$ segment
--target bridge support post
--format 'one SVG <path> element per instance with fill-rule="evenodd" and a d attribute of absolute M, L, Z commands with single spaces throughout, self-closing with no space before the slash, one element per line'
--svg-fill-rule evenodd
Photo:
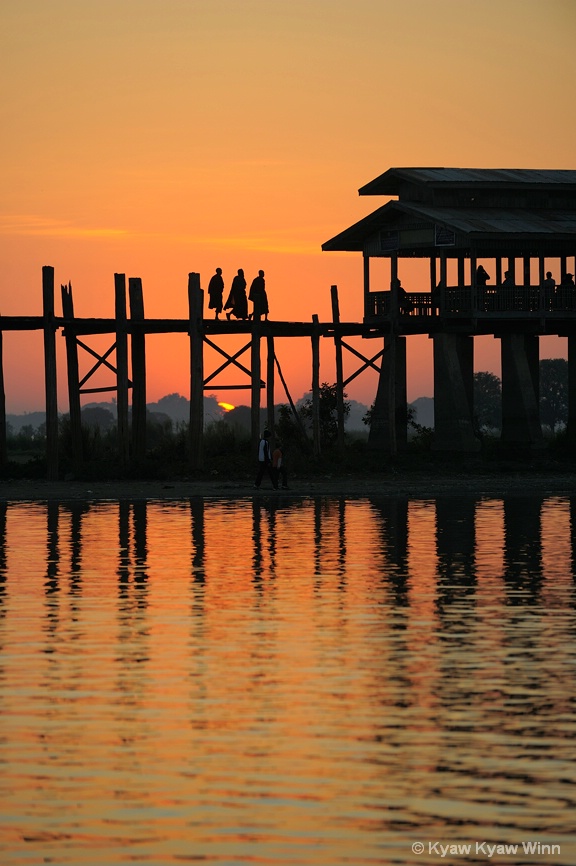
<path fill-rule="evenodd" d="M 81 467 L 83 460 L 83 451 L 79 378 L 78 348 L 74 326 L 74 310 L 72 288 L 71 284 L 61 286 L 61 291 L 63 315 L 67 322 L 64 334 L 66 343 L 67 375 L 69 403 L 69 414 L 72 448 L 73 463 L 76 470 Z"/>
<path fill-rule="evenodd" d="M 122 466 L 127 466 L 129 461 L 130 443 L 128 393 L 129 386 L 128 371 L 128 344 L 127 321 L 126 288 L 126 278 L 124 274 L 114 273 L 115 296 L 116 346 L 117 417 L 117 425 L 119 457 Z"/>
<path fill-rule="evenodd" d="M 434 405 L 435 429 L 433 450 L 457 453 L 472 453 L 480 450 L 480 442 L 474 433 L 473 418 L 473 338 L 465 335 L 440 333 L 433 336 L 434 372 Z"/>
<path fill-rule="evenodd" d="M 48 481 L 58 480 L 59 468 L 58 417 L 57 390 L 56 343 L 55 338 L 56 328 L 54 306 L 54 268 L 50 266 L 43 266 L 42 271 L 44 347 L 46 410 L 46 439 L 47 477 Z"/>
<path fill-rule="evenodd" d="M 391 456 L 407 448 L 407 396 L 406 373 L 406 338 L 388 334 L 384 339 L 384 352 L 382 356 L 380 372 L 369 432 L 368 445 L 370 449 L 383 451 Z"/>
<path fill-rule="evenodd" d="M 144 460 L 146 453 L 146 370 L 145 347 L 144 309 L 142 283 L 141 278 L 128 278 L 129 298 L 132 334 L 131 343 L 131 351 L 133 386 L 132 393 L 132 438 L 133 456 L 136 461 Z"/>
<path fill-rule="evenodd" d="M 201 469 L 203 464 L 203 430 L 204 422 L 203 405 L 204 383 L 203 351 L 204 337 L 203 312 L 204 294 L 200 284 L 200 277 L 199 273 L 191 272 L 188 278 L 189 325 L 190 347 L 190 405 L 189 428 L 190 465 L 193 470 Z"/>
<path fill-rule="evenodd" d="M 509 334 L 501 336 L 502 381 L 502 428 L 501 443 L 506 448 L 537 450 L 543 449 L 543 441 L 539 409 L 539 340 L 537 336 L 521 334 Z"/>
<path fill-rule="evenodd" d="M 261 433 L 261 414 L 260 410 L 261 394 L 261 316 L 259 304 L 255 304 L 252 323 L 251 346 L 251 446 L 253 458 L 257 463 L 258 457 L 259 441 Z"/>

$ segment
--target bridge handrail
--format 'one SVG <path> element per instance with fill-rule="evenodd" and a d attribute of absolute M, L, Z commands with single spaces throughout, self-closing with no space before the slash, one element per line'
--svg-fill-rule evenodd
<path fill-rule="evenodd" d="M 507 313 L 537 313 L 541 315 L 552 313 L 576 313 L 576 286 L 560 284 L 551 292 L 538 285 L 504 286 L 450 286 L 438 289 L 433 292 L 407 292 L 400 299 L 401 306 L 398 312 L 401 316 L 458 315 L 479 315 Z M 391 313 L 391 290 L 369 292 L 367 308 L 365 315 L 371 317 L 389 317 Z"/>

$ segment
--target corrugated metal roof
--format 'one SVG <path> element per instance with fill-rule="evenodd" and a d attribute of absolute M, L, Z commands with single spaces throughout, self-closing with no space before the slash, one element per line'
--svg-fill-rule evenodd
<path fill-rule="evenodd" d="M 469 235 L 471 240 L 479 240 L 483 238 L 508 238 L 512 241 L 516 238 L 524 237 L 549 239 L 555 236 L 573 236 L 576 245 L 576 211 L 534 211 L 493 208 L 469 208 L 431 207 L 395 201 L 391 201 L 379 208 L 322 245 L 323 251 L 362 251 L 365 241 L 381 229 L 394 229 L 395 216 L 410 215 L 416 219 L 445 226 L 462 235 Z"/>
<path fill-rule="evenodd" d="M 397 195 L 401 183 L 409 182 L 413 184 L 467 186 L 481 184 L 487 188 L 492 187 L 505 186 L 509 188 L 527 186 L 576 188 L 576 170 L 560 169 L 488 169 L 418 167 L 414 168 L 391 168 L 359 189 L 359 195 Z"/>
<path fill-rule="evenodd" d="M 397 208 L 434 222 L 446 225 L 452 229 L 465 234 L 477 233 L 486 234 L 502 233 L 507 234 L 535 234 L 544 235 L 576 233 L 576 211 L 527 211 L 522 209 L 510 210 L 495 208 L 460 208 L 416 206 L 398 201 Z"/>

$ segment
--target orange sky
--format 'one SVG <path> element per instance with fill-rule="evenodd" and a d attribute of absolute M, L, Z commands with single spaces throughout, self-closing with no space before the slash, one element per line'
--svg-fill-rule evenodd
<path fill-rule="evenodd" d="M 330 284 L 338 284 L 342 320 L 362 320 L 362 263 L 360 254 L 321 253 L 321 244 L 386 200 L 357 196 L 357 188 L 392 166 L 575 168 L 576 2 L 561 0 L 175 0 L 4 0 L 0 13 L 3 121 L 0 215 L 0 314 L 40 314 L 42 264 L 56 267 L 56 284 L 72 281 L 77 315 L 112 315 L 114 271 L 143 278 L 146 315 L 171 317 L 187 315 L 187 273 L 200 272 L 204 290 L 215 267 L 222 266 L 227 287 L 239 266 L 251 280 L 259 268 L 265 269 L 272 318 L 308 321 L 315 312 L 324 320 L 330 319 Z M 4 334 L 7 411 L 33 410 L 44 405 L 41 337 Z M 152 338 L 148 344 L 148 401 L 174 391 L 189 395 L 187 339 Z M 311 387 L 310 352 L 307 342 L 280 341 L 276 350 L 294 400 Z M 409 399 L 432 393 L 430 340 L 418 337 L 408 343 Z M 486 337 L 476 341 L 476 369 L 499 371 L 498 342 Z M 376 388 L 375 373 L 365 373 L 348 388 L 349 397 L 371 404 Z M 333 346 L 322 343 L 322 378 L 333 382 Z M 541 357 L 565 355 L 562 341 L 542 340 Z M 249 403 L 249 392 L 218 391 L 218 399 Z M 380 345 L 356 342 L 364 354 L 375 355 Z M 63 377 L 58 402 L 65 411 L 67 402 Z M 221 362 L 206 355 L 207 373 Z M 63 340 L 59 340 L 60 370 L 64 373 Z M 358 367 L 349 356 L 345 376 Z M 407 269 L 402 283 L 415 284 Z"/>

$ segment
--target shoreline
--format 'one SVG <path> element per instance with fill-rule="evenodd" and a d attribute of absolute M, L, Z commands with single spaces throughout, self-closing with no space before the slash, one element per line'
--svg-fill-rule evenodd
<path fill-rule="evenodd" d="M 526 471 L 521 472 L 494 472 L 483 474 L 436 474 L 400 471 L 378 476 L 371 475 L 339 474 L 309 477 L 293 477 L 287 490 L 274 490 L 265 479 L 260 489 L 254 489 L 252 479 L 227 480 L 214 478 L 187 480 L 132 480 L 88 481 L 78 480 L 50 482 L 42 479 L 24 479 L 0 481 L 0 502 L 97 501 L 139 500 L 156 501 L 182 500 L 200 497 L 214 499 L 255 498 L 273 496 L 279 499 L 307 498 L 317 496 L 355 498 L 388 497 L 432 498 L 447 495 L 473 495 L 481 497 L 500 497 L 514 495 L 576 495 L 576 472 Z"/>

